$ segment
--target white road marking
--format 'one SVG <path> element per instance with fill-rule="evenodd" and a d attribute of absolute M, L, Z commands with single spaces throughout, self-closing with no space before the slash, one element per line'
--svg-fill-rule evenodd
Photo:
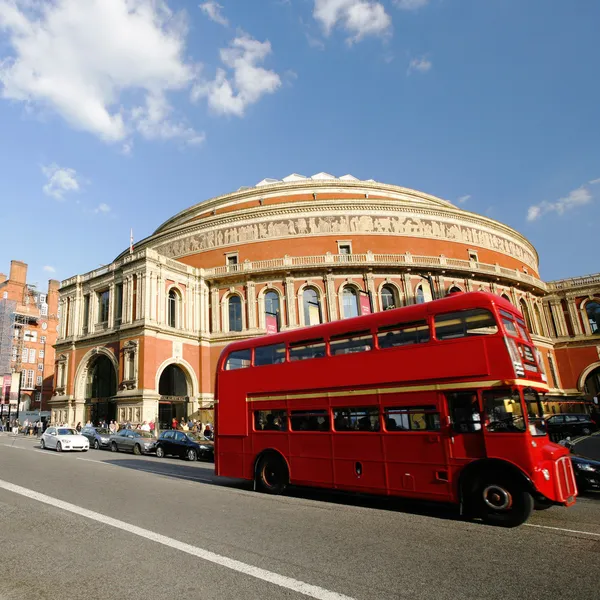
<path fill-rule="evenodd" d="M 579 534 L 595 536 L 600 537 L 600 533 L 589 532 L 577 530 L 548 526 L 540 525 L 535 524 L 525 523 L 525 526 L 540 528 L 560 531 Z"/>
<path fill-rule="evenodd" d="M 229 569 L 319 600 L 355 600 L 351 597 L 257 567 L 212 552 L 128 523 L 40 493 L 5 481 L 0 480 L 0 488 L 37 501 L 95 521 L 130 533 L 157 543 L 164 545 Z"/>

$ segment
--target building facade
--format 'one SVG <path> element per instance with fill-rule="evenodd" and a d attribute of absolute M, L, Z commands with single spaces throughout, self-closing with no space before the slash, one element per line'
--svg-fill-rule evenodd
<path fill-rule="evenodd" d="M 48 409 L 48 402 L 53 394 L 54 367 L 55 361 L 54 345 L 57 339 L 59 318 L 58 303 L 60 281 L 49 279 L 47 291 L 43 294 L 34 286 L 27 283 L 27 264 L 14 260 L 11 263 L 8 279 L 5 274 L 0 274 L 0 373 L 4 381 L 0 412 L 5 417 L 17 417 L 17 411 L 39 410 L 44 411 Z"/>
<path fill-rule="evenodd" d="M 550 373 L 558 371 L 551 317 L 546 300 L 547 286 L 538 276 L 538 255 L 531 243 L 516 231 L 492 219 L 460 209 L 449 202 L 421 192 L 397 186 L 320 173 L 309 178 L 293 174 L 281 180 L 266 179 L 251 187 L 205 201 L 172 217 L 147 238 L 103 268 L 62 281 L 60 293 L 61 321 L 56 350 L 55 394 L 50 402 L 54 421 L 112 420 L 136 422 L 156 420 L 165 427 L 173 417 L 196 416 L 209 420 L 214 398 L 214 375 L 217 359 L 224 346 L 232 340 L 359 315 L 363 293 L 369 294 L 375 311 L 441 298 L 452 291 L 483 290 L 504 296 L 522 311 Z M 550 383 L 554 395 L 565 396 L 558 374 Z"/>

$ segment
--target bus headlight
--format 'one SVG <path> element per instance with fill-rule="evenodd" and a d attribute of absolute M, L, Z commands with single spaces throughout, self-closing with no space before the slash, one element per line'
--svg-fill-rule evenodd
<path fill-rule="evenodd" d="M 550 480 L 550 473 L 548 469 L 542 469 L 541 471 L 545 479 L 548 481 Z"/>

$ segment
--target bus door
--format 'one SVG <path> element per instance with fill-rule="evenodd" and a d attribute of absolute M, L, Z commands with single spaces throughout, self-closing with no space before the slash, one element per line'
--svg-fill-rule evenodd
<path fill-rule="evenodd" d="M 466 391 L 446 392 L 445 396 L 446 400 L 449 420 L 449 457 L 452 463 L 456 465 L 466 464 L 476 459 L 486 457 L 486 452 L 479 401 L 476 390 Z"/>

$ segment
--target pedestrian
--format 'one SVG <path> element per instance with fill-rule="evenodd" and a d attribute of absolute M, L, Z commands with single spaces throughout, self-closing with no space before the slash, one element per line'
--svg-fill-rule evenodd
<path fill-rule="evenodd" d="M 149 424 L 145 421 L 143 421 L 143 423 L 140 427 L 141 430 L 144 431 L 151 431 Z"/>
<path fill-rule="evenodd" d="M 155 423 L 153 419 L 149 424 L 149 429 L 153 434 L 155 430 Z"/>
<path fill-rule="evenodd" d="M 178 422 L 176 417 L 175 416 L 172 420 L 172 429 L 174 430 L 178 429 Z"/>

